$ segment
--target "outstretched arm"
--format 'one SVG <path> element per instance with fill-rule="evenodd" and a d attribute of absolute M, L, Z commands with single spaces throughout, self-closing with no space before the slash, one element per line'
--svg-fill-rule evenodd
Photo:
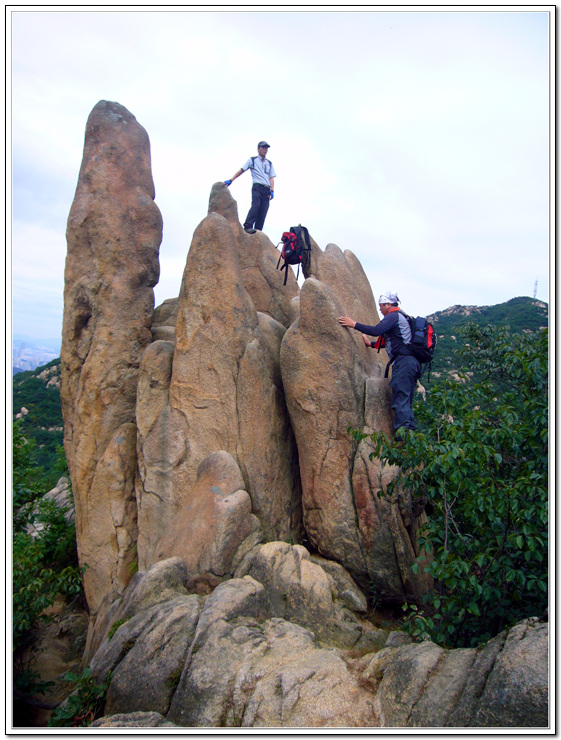
<path fill-rule="evenodd" d="M 341 325 L 355 329 L 363 334 L 364 343 L 369 346 L 370 342 L 365 335 L 374 336 L 378 337 L 388 331 L 396 320 L 394 313 L 391 317 L 385 317 L 380 323 L 375 326 L 372 326 L 360 323 L 347 316 L 341 316 L 338 320 Z"/>
<path fill-rule="evenodd" d="M 233 177 L 229 180 L 224 181 L 228 186 L 238 177 L 243 174 L 244 170 L 241 168 L 232 176 Z"/>

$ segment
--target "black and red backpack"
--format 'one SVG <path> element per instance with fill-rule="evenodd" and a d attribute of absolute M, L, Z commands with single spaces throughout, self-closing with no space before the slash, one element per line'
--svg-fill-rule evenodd
<path fill-rule="evenodd" d="M 425 318 L 420 316 L 414 318 L 405 315 L 409 322 L 411 330 L 411 342 L 407 347 L 412 355 L 423 364 L 430 363 L 433 358 L 436 346 L 437 337 L 432 324 Z"/>
<path fill-rule="evenodd" d="M 295 227 L 290 227 L 289 231 L 282 234 L 281 241 L 277 246 L 282 244 L 281 253 L 277 265 L 278 270 L 282 258 L 284 264 L 280 267 L 281 271 L 285 270 L 284 284 L 286 286 L 288 270 L 288 265 L 298 265 L 297 278 L 301 264 L 303 270 L 308 268 L 310 264 L 311 254 L 311 245 L 308 230 L 305 226 L 300 225 Z"/>
<path fill-rule="evenodd" d="M 423 365 L 423 373 L 428 366 L 428 377 L 430 383 L 430 373 L 433 359 L 436 347 L 437 337 L 433 325 L 429 322 L 427 318 L 421 316 L 415 317 L 410 316 L 400 309 L 393 309 L 400 311 L 405 317 L 408 320 L 411 332 L 411 339 L 410 343 L 404 346 L 404 352 L 413 356 Z M 381 348 L 385 347 L 385 339 L 382 334 L 373 346 L 379 353 Z M 384 377 L 388 377 L 389 368 L 395 357 L 387 365 Z"/>

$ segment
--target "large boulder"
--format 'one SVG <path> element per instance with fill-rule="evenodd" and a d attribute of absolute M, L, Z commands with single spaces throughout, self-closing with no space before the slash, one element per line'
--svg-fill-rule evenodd
<path fill-rule="evenodd" d="M 370 685 L 376 693 L 375 706 L 382 727 L 548 727 L 548 624 L 535 618 L 522 622 L 497 636 L 481 647 L 470 649 L 445 650 L 429 642 L 384 649 L 373 656 L 366 656 L 358 669 L 364 683 Z"/>
<path fill-rule="evenodd" d="M 341 656 L 332 649 L 320 645 L 311 631 L 276 616 L 265 587 L 249 576 L 225 581 L 203 600 L 196 594 L 185 594 L 179 558 L 159 564 L 131 582 L 104 640 L 91 663 L 92 674 L 102 682 L 111 673 L 105 708 L 107 717 L 96 722 L 96 726 L 140 726 L 156 720 L 161 727 L 163 718 L 176 725 L 185 727 L 372 726 L 375 722 L 370 693 L 361 687 Z"/>
<path fill-rule="evenodd" d="M 194 492 L 200 463 L 209 455 L 223 451 L 232 457 L 243 475 L 242 488 L 267 538 L 299 539 L 301 528 L 300 483 L 295 442 L 286 408 L 280 371 L 280 345 L 286 328 L 272 317 L 257 311 L 241 277 L 237 243 L 231 226 L 223 216 L 211 212 L 196 229 L 188 256 L 179 298 L 175 326 L 175 343 L 155 340 L 142 357 L 137 409 L 138 447 L 140 478 L 137 483 L 139 534 L 138 542 L 139 562 L 141 569 L 178 552 L 170 543 L 184 539 L 181 551 L 186 557 L 190 539 L 183 536 L 184 517 L 178 518 L 178 511 L 188 512 L 201 491 Z M 163 546 L 157 545 L 165 534 Z"/>
<path fill-rule="evenodd" d="M 193 638 L 201 609 L 200 596 L 194 595 L 179 596 L 140 611 L 129 619 L 118 619 L 114 622 L 115 628 L 102 644 L 91 663 L 92 673 L 103 683 L 111 671 L 111 681 L 106 697 L 105 714 L 119 713 L 125 707 L 127 712 L 135 711 L 156 711 L 164 715 L 168 712 L 172 698 L 181 674 L 190 644 Z"/>
<path fill-rule="evenodd" d="M 326 558 L 338 561 L 364 586 L 373 589 L 381 596 L 399 597 L 421 594 L 426 588 L 425 575 L 414 576 L 410 568 L 418 554 L 416 537 L 421 511 L 415 509 L 405 495 L 396 493 L 391 500 L 377 495 L 397 473 L 376 459 L 370 460 L 371 446 L 366 439 L 358 445 L 349 432 L 350 428 L 367 434 L 378 430 L 391 435 L 392 421 L 390 405 L 391 391 L 375 353 L 356 346 L 356 332 L 351 333 L 339 325 L 337 319 L 343 312 L 343 304 L 331 287 L 311 276 L 305 281 L 300 294 L 300 316 L 286 332 L 281 347 L 281 368 L 288 408 L 298 447 L 305 529 L 313 547 Z M 364 283 L 357 279 L 357 285 L 363 289 L 353 297 L 349 275 L 339 288 L 347 303 L 363 300 L 370 303 Z M 333 246 L 329 254 L 348 265 L 354 264 Z"/>
<path fill-rule="evenodd" d="M 180 556 L 187 565 L 187 571 L 190 579 L 207 572 L 217 576 L 229 576 L 237 550 L 249 536 L 259 531 L 259 521 L 251 512 L 251 500 L 244 488 L 244 482 L 238 465 L 229 453 L 222 451 L 209 454 L 200 464 L 197 479 L 188 498 L 170 513 L 174 525 L 163 532 L 156 549 L 156 560 L 163 560 L 171 556 Z"/>
<path fill-rule="evenodd" d="M 92 674 L 102 681 L 110 677 L 104 717 L 95 726 L 125 727 L 166 721 L 181 727 L 364 727 L 397 728 L 440 727 L 548 727 L 548 624 L 537 619 L 527 619 L 478 648 L 446 650 L 430 642 L 415 643 L 404 633 L 379 631 L 377 643 L 334 648 L 346 628 L 336 624 L 340 597 L 356 601 L 349 577 L 322 559 L 308 557 L 298 545 L 292 548 L 285 543 L 270 543 L 255 548 L 239 571 L 253 573 L 224 581 L 205 597 L 189 592 L 186 566 L 179 557 L 163 561 L 133 578 L 106 628 L 105 637 L 91 663 Z M 354 616 L 348 613 L 351 629 Z"/>
<path fill-rule="evenodd" d="M 177 319 L 178 302 L 178 298 L 171 298 L 166 300 L 154 309 L 151 328 L 152 338 L 153 341 L 161 340 L 175 342 L 175 327 Z"/>
<path fill-rule="evenodd" d="M 271 542 L 255 548 L 246 556 L 236 571 L 236 577 L 250 576 L 263 585 L 269 598 L 274 615 L 311 629 L 319 640 L 327 644 L 350 648 L 360 643 L 363 650 L 368 643 L 374 645 L 379 638 L 378 631 L 368 624 L 369 629 L 363 629 L 363 623 L 353 614 L 353 610 L 363 613 L 367 611 L 366 599 L 346 571 L 339 564 L 312 557 L 303 546 L 292 546 L 283 542 Z"/>
<path fill-rule="evenodd" d="M 159 277 L 158 251 L 162 236 L 162 217 L 154 201 L 155 194 L 151 171 L 149 139 L 144 129 L 127 109 L 116 103 L 101 101 L 93 108 L 86 125 L 84 152 L 75 197 L 68 217 L 61 361 L 61 396 L 65 430 L 64 444 L 69 467 L 75 503 L 79 563 L 88 566 L 84 578 L 86 596 L 90 610 L 94 615 L 105 593 L 114 589 L 121 591 L 127 584 L 136 555 L 136 507 L 134 498 L 135 446 L 135 413 L 140 355 L 151 340 L 150 328 L 154 303 L 153 288 Z"/>

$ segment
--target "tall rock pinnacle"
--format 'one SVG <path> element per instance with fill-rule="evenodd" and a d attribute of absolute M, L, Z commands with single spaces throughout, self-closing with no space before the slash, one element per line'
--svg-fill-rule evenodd
<path fill-rule="evenodd" d="M 135 412 L 140 356 L 151 340 L 150 329 L 154 304 L 153 288 L 159 277 L 159 247 L 162 236 L 162 217 L 154 201 L 155 193 L 151 172 L 149 136 L 128 110 L 117 103 L 101 101 L 93 108 L 86 125 L 84 152 L 75 197 L 68 217 L 62 348 L 61 395 L 65 429 L 64 443 L 75 498 L 77 538 L 80 563 L 86 565 L 85 588 L 90 611 L 94 614 L 104 594 L 121 591 L 129 581 L 136 550 L 137 525 L 134 492 L 136 433 Z"/>

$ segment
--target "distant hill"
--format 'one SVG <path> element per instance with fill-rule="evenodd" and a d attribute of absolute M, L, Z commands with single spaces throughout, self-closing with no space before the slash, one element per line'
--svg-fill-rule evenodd
<path fill-rule="evenodd" d="M 457 305 L 431 315 L 428 319 L 432 322 L 438 338 L 436 355 L 431 369 L 436 373 L 454 370 L 457 366 L 456 357 L 458 346 L 458 329 L 463 325 L 471 321 L 483 326 L 494 325 L 508 326 L 512 332 L 534 331 L 548 326 L 548 304 L 528 297 L 516 297 L 504 303 L 491 306 L 465 306 Z"/>
<path fill-rule="evenodd" d="M 53 469 L 57 455 L 57 447 L 63 444 L 63 425 L 60 395 L 60 357 L 34 370 L 20 372 L 13 377 L 13 420 L 21 419 L 22 431 L 27 438 L 33 438 L 37 445 L 33 459 L 48 472 Z M 52 484 L 56 484 L 56 478 Z"/>

